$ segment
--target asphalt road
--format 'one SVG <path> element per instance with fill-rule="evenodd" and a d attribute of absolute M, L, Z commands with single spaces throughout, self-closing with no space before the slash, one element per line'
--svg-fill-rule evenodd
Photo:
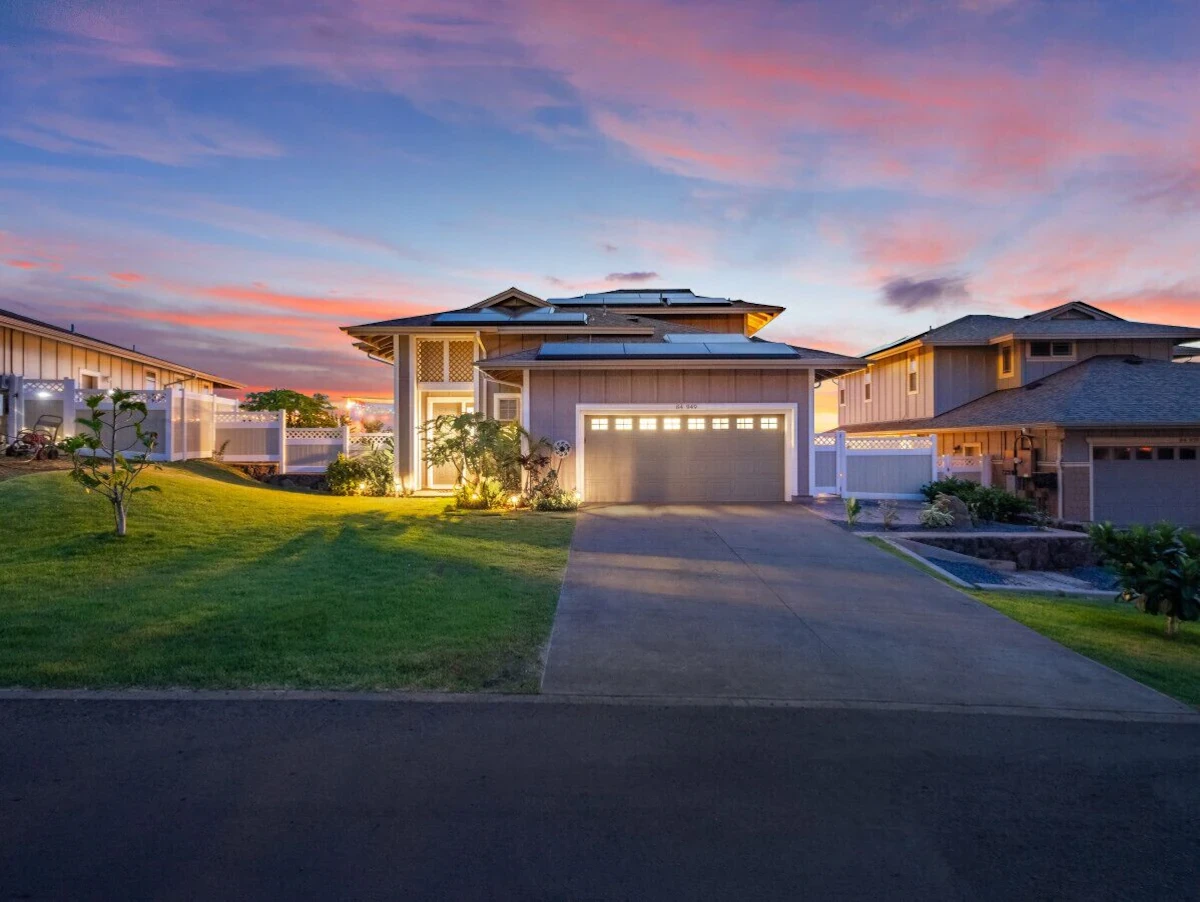
<path fill-rule="evenodd" d="M 11 899 L 832 899 L 1188 899 L 1200 894 L 1200 725 L 877 711 L 505 702 L 0 700 L 0 898 Z"/>

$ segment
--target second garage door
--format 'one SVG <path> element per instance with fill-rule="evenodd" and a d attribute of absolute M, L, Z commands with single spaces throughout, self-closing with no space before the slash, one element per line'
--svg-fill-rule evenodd
<path fill-rule="evenodd" d="M 631 413 L 584 417 L 584 498 L 590 502 L 689 503 L 768 503 L 785 501 L 785 417 L 781 415 L 664 415 Z"/>
<path fill-rule="evenodd" d="M 1200 526 L 1200 455 L 1194 446 L 1148 446 L 1093 447 L 1093 519 L 1099 522 L 1110 521 L 1118 525 L 1149 524 L 1164 520 L 1188 527 Z"/>

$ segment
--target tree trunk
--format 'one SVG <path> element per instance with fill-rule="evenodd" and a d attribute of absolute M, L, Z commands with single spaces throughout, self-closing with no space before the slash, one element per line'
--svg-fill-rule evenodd
<path fill-rule="evenodd" d="M 1166 625 L 1166 634 L 1167 638 L 1175 638 L 1178 636 L 1181 622 L 1179 617 L 1172 615 L 1168 615 Z"/>
<path fill-rule="evenodd" d="M 125 506 L 123 501 L 113 501 L 116 527 L 116 535 L 123 538 L 126 534 L 126 513 Z"/>

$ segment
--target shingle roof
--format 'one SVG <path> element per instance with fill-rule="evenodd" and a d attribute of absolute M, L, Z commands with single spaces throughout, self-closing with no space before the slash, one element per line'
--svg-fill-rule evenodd
<path fill-rule="evenodd" d="M 1041 319 L 1029 317 L 1017 318 L 988 315 L 972 314 L 912 336 L 894 341 L 866 352 L 863 356 L 875 355 L 917 340 L 927 345 L 948 344 L 985 344 L 1008 335 L 1026 339 L 1049 338 L 1142 338 L 1153 336 L 1184 341 L 1200 339 L 1200 327 L 1187 327 L 1113 319 Z"/>
<path fill-rule="evenodd" d="M 629 328 L 634 327 L 661 328 L 667 331 L 690 331 L 694 327 L 669 324 L 642 314 L 588 308 L 586 312 L 588 319 L 587 323 L 578 327 L 589 329 L 611 327 Z M 471 308 L 463 308 L 456 310 L 434 312 L 347 327 L 343 329 L 355 332 L 367 332 L 378 329 L 394 329 L 437 326 L 436 318 L 444 313 L 472 314 L 478 312 Z M 515 327 L 528 328 L 545 327 L 548 323 L 522 321 L 519 316 L 505 321 L 489 321 L 480 323 L 481 326 L 507 328 Z M 446 328 L 470 328 L 467 324 L 457 323 Z M 706 331 L 701 328 L 694 331 Z"/>
<path fill-rule="evenodd" d="M 1074 426 L 1200 426 L 1200 365 L 1148 359 L 1131 356 L 1096 356 L 1022 387 L 997 391 L 931 418 L 840 427 L 849 432 L 931 431 L 943 429 L 1047 425 Z"/>

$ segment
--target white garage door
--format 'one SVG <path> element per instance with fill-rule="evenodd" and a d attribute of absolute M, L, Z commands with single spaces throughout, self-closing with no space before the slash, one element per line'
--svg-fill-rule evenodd
<path fill-rule="evenodd" d="M 785 416 L 781 414 L 665 414 L 632 412 L 584 416 L 584 498 L 590 502 L 686 503 L 772 503 L 786 500 Z"/>

